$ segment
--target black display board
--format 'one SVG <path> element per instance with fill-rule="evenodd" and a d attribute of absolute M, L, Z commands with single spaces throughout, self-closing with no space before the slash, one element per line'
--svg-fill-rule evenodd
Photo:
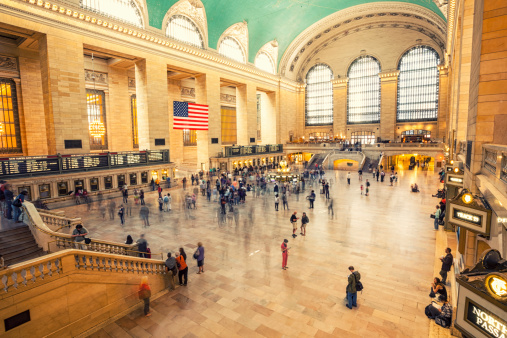
<path fill-rule="evenodd" d="M 0 159 L 0 176 L 24 176 L 30 174 L 40 174 L 57 173 L 60 171 L 59 166 L 59 158 L 56 156 L 52 157 L 31 157 L 9 158 L 4 158 Z"/>

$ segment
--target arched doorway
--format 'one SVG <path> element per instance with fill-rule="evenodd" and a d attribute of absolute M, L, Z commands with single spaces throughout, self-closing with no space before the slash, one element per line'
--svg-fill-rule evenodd
<path fill-rule="evenodd" d="M 333 162 L 334 171 L 335 170 L 336 170 L 357 171 L 359 166 L 359 162 L 354 160 L 348 159 L 338 159 Z"/>

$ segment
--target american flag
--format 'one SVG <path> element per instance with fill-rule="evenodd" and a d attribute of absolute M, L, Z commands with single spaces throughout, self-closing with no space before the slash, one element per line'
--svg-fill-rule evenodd
<path fill-rule="evenodd" d="M 208 130 L 208 106 L 194 103 L 183 102 L 173 101 L 173 114 L 174 116 L 173 129 L 179 129 L 202 130 Z"/>

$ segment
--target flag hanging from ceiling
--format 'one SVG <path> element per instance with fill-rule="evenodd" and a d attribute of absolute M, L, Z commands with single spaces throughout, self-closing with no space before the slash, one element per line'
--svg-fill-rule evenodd
<path fill-rule="evenodd" d="M 173 104 L 173 129 L 179 129 L 202 130 L 208 130 L 208 105 L 204 105 L 186 102 L 182 102 L 174 101 Z"/>

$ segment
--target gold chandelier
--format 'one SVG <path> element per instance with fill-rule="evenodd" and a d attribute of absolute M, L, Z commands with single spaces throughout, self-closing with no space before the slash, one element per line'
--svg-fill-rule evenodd
<path fill-rule="evenodd" d="M 90 135 L 96 138 L 100 138 L 105 135 L 105 131 L 106 132 L 104 124 L 100 121 L 98 120 L 94 120 L 96 121 L 91 122 L 89 126 Z"/>

